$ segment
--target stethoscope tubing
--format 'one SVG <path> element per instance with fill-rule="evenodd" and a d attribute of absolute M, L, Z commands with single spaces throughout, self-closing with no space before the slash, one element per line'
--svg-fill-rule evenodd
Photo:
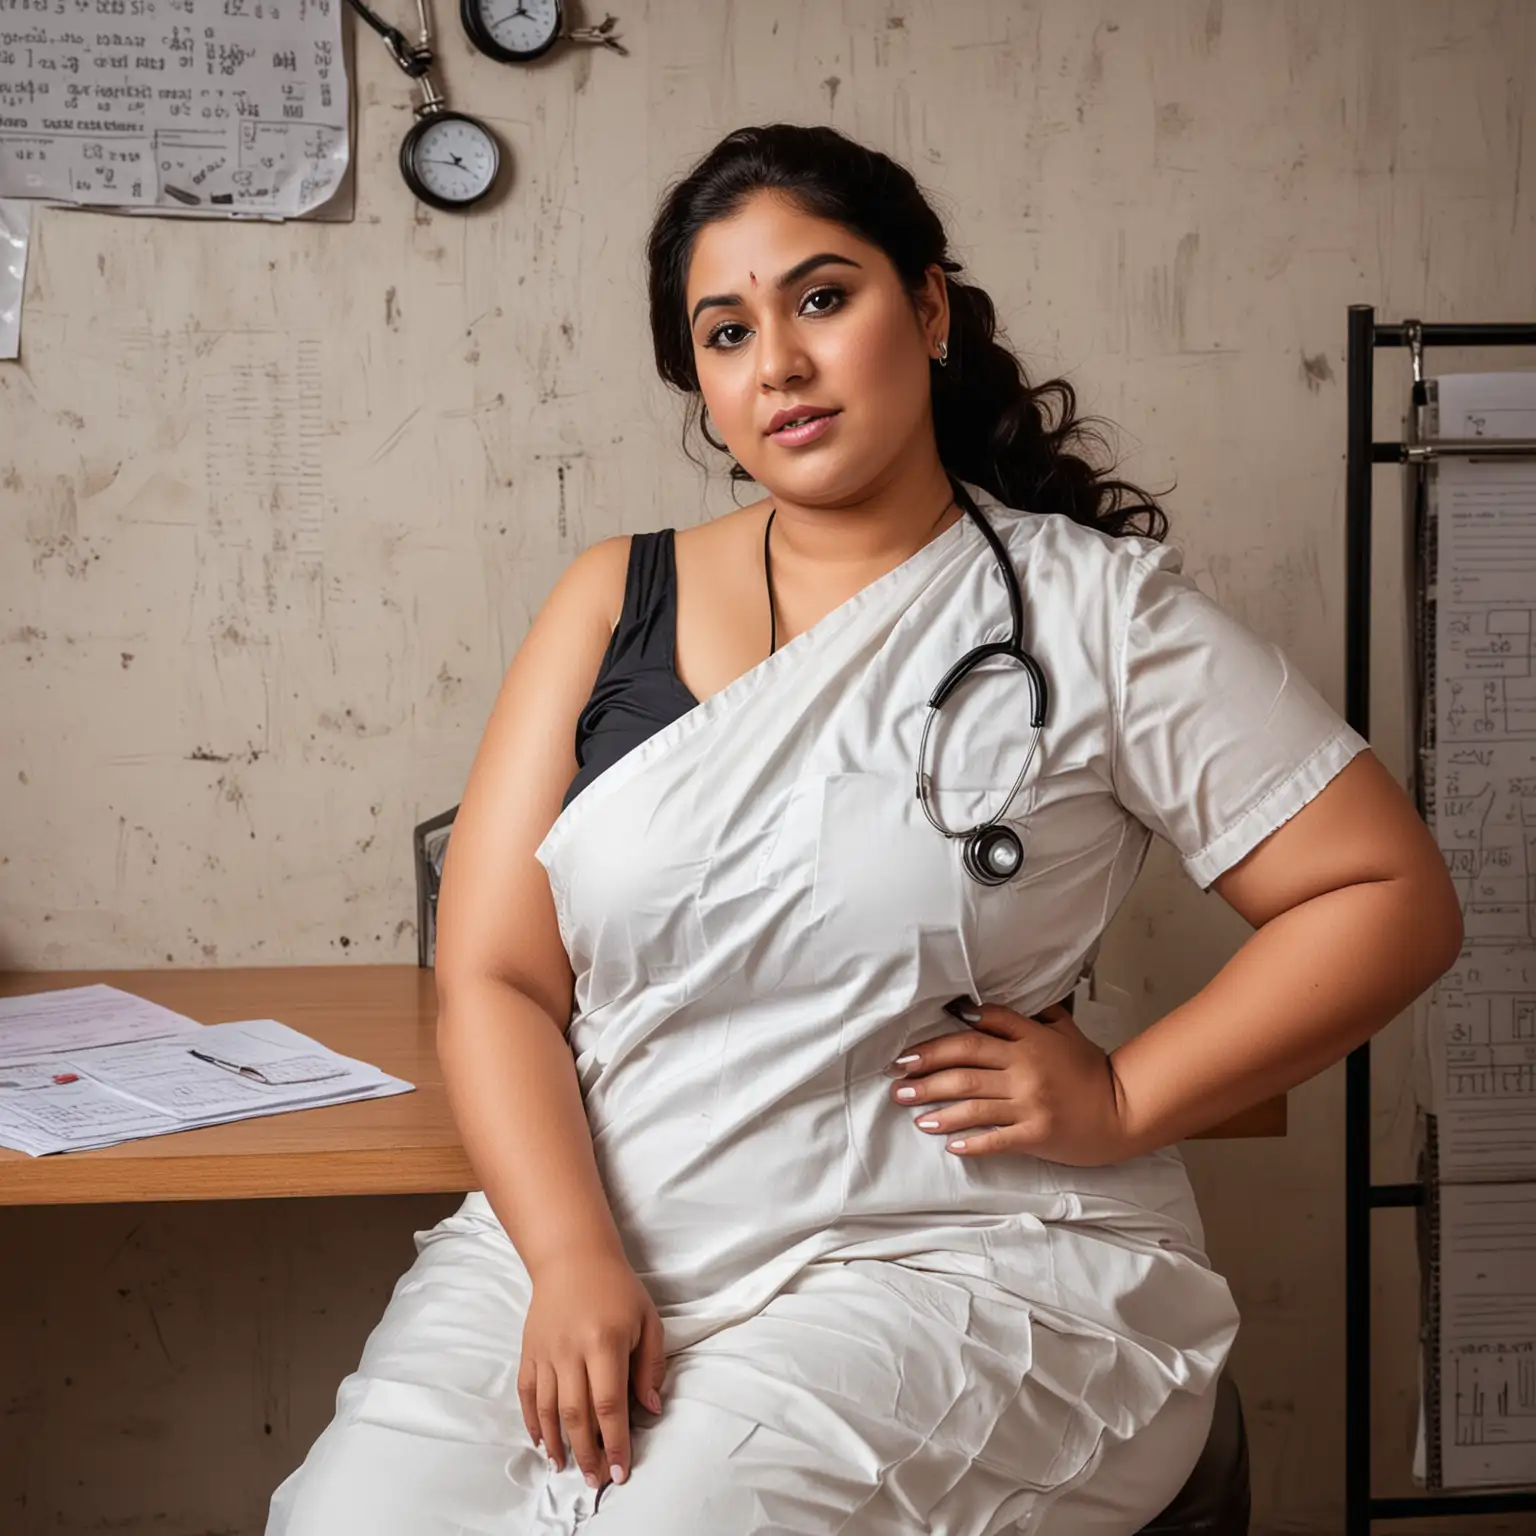
<path fill-rule="evenodd" d="M 925 816 L 932 826 L 948 839 L 964 839 L 968 850 L 975 851 L 980 838 L 1000 824 L 1022 788 L 1036 756 L 1049 705 L 1049 687 L 1042 667 L 1023 647 L 1023 604 L 1021 587 L 1004 543 L 963 485 L 951 477 L 955 500 L 985 536 L 1004 580 L 1010 606 L 1011 632 L 1008 642 L 987 642 L 966 652 L 948 670 L 930 696 L 917 757 L 916 795 Z M 925 770 L 929 738 L 940 708 L 963 679 L 983 663 L 995 657 L 1004 657 L 1022 666 L 1030 682 L 1032 738 L 1022 768 L 997 812 L 984 822 L 963 830 L 951 829 L 939 821 L 929 800 L 930 779 Z M 1017 846 L 1017 861 L 1007 873 L 983 881 L 1002 884 L 1023 866 L 1022 842 L 1010 829 L 1008 839 Z M 974 874 L 973 860 L 966 858 L 966 867 Z"/>

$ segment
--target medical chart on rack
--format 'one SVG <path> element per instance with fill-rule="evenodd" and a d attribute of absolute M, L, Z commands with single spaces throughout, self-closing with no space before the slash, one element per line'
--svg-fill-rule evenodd
<path fill-rule="evenodd" d="M 196 215 L 293 217 L 317 208 L 337 192 L 348 162 L 349 99 L 341 31 L 342 0 L 0 0 L 0 196 Z"/>
<path fill-rule="evenodd" d="M 1466 934 L 1460 958 L 1436 988 L 1429 1034 L 1442 1182 L 1536 1180 L 1536 634 L 1536 460 L 1443 458 L 1437 468 L 1438 539 L 1435 668 L 1436 727 L 1434 829 L 1461 899 Z M 1442 376 L 1438 381 L 1440 438 L 1536 437 L 1536 372 Z"/>

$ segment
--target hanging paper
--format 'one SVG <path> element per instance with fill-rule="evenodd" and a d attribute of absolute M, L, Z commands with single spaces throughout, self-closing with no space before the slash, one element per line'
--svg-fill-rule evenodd
<path fill-rule="evenodd" d="M 337 189 L 347 165 L 348 92 L 341 38 L 341 0 L 0 0 L 0 196 L 124 208 L 274 217 L 293 217 L 321 206 Z"/>
<path fill-rule="evenodd" d="M 1432 1049 L 1441 1177 L 1448 1182 L 1536 1179 L 1536 761 L 1536 465 L 1516 459 L 1445 459 L 1438 468 L 1436 835 L 1460 895 L 1465 931 L 1462 954 L 1436 987 Z M 1536 372 L 1448 375 L 1438 380 L 1440 436 L 1451 438 L 1536 437 Z"/>

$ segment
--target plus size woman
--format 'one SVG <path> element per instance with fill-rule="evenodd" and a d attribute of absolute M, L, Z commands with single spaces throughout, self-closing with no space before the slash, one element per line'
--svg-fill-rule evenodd
<path fill-rule="evenodd" d="M 1199 1455 L 1239 1317 L 1212 1265 L 1176 1142 L 1319 1073 L 1402 1010 L 1458 953 L 1461 918 L 1442 860 L 1410 803 L 1366 747 L 1277 649 L 1225 614 L 1186 576 L 1156 503 L 1096 465 L 1069 386 L 1030 384 L 908 171 L 828 129 L 775 126 L 733 132 L 666 194 L 648 244 L 652 336 L 661 377 L 687 395 L 758 500 L 701 526 L 602 541 L 563 574 L 508 670 L 453 829 L 438 914 L 439 1049 L 456 1117 L 482 1189 L 426 1234 L 307 1460 L 274 1495 L 268 1536 L 746 1535 L 750 1533 L 1130 1536 L 1172 1499 Z M 1256 931 L 1202 991 L 1108 1054 L 1063 1009 L 1157 835 Z"/>

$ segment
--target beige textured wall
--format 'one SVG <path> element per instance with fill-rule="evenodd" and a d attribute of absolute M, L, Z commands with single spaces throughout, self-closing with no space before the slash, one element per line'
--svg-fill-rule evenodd
<path fill-rule="evenodd" d="M 513 196 L 490 214 L 465 219 L 414 207 L 392 166 L 408 93 L 371 37 L 359 45 L 359 206 L 354 224 L 238 227 L 43 212 L 34 237 L 20 364 L 0 368 L 0 964 L 38 967 L 400 960 L 414 957 L 409 827 L 455 800 L 504 665 L 564 562 L 596 536 L 698 519 L 730 501 L 678 452 L 678 409 L 650 378 L 639 247 L 660 185 L 731 125 L 774 118 L 828 121 L 897 153 L 937 192 L 962 250 L 1037 370 L 1069 370 L 1089 406 L 1121 424 L 1128 472 L 1155 486 L 1179 479 L 1168 507 L 1201 584 L 1290 655 L 1341 705 L 1344 307 L 1372 301 L 1384 319 L 1529 319 L 1535 303 L 1536 7 L 1488 0 L 1049 0 L 623 1 L 628 60 L 570 52 L 521 74 L 474 58 L 450 31 L 445 70 L 455 104 L 493 117 L 516 156 Z M 433 1200 L 0 1213 L 0 1532 L 258 1532 L 264 1493 L 310 1441 Z M 1295 1093 L 1288 1140 L 1191 1148 L 1214 1257 L 1231 1276 L 1246 1317 L 1234 1365 L 1250 1411 L 1259 1531 L 1337 1531 L 1342 1479 L 1341 1072 Z M 1149 1018 L 1198 987 L 1242 939 L 1243 925 L 1158 853 L 1115 931 L 1106 970 L 1144 998 Z M 1405 1490 L 1413 1367 L 1412 1254 L 1402 1213 L 1380 1217 L 1378 1488 Z M 1378 1126 L 1382 1176 L 1404 1175 L 1410 1115 L 1401 1027 L 1383 1044 Z M 1399 768 L 1395 637 L 1383 623 L 1381 751 Z M 1403 375 L 1386 354 L 1379 422 L 1395 422 Z M 1513 1520 L 1411 1525 L 1404 1530 L 1529 1531 Z M 1391 565 L 1395 481 L 1382 473 L 1384 571 Z"/>

